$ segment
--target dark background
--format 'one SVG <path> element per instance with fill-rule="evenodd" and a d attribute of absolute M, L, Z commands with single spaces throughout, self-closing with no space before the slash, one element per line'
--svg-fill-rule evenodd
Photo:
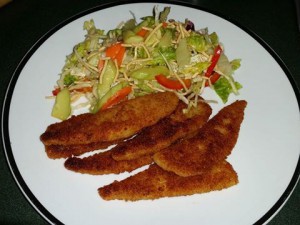
<path fill-rule="evenodd" d="M 15 70 L 22 58 L 35 42 L 53 27 L 77 13 L 109 1 L 85 0 L 58 0 L 12 0 L 14 1 L 0 9 L 0 102 L 3 103 L 6 88 Z M 238 23 L 254 32 L 274 50 L 286 65 L 291 74 L 299 87 L 300 85 L 300 33 L 297 25 L 295 4 L 293 0 L 247 0 L 243 1 L 231 0 L 192 0 L 184 2 L 196 4 L 204 9 L 212 10 Z M 5 157 L 2 146 L 0 146 L 0 224 L 47 224 L 45 220 L 38 214 L 26 199 L 18 188 L 9 170 Z M 271 220 L 270 225 L 295 225 L 300 224 L 300 185 L 298 184 L 287 202 L 276 216 Z"/>

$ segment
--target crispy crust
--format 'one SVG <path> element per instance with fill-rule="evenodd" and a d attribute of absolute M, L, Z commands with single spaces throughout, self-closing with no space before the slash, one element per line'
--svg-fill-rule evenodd
<path fill-rule="evenodd" d="M 118 161 L 114 160 L 111 156 L 113 149 L 105 152 L 95 154 L 91 156 L 85 158 L 81 158 L 73 157 L 66 160 L 64 164 L 66 168 L 75 172 L 90 174 L 95 175 L 112 174 L 118 174 L 124 172 L 130 172 L 138 168 L 149 164 L 153 162 L 152 157 L 149 155 L 141 157 L 137 159 L 132 160 Z"/>
<path fill-rule="evenodd" d="M 131 139 L 115 147 L 116 151 L 112 155 L 113 158 L 117 160 L 131 160 L 140 157 L 144 155 L 153 154 L 170 145 L 177 140 L 191 134 L 200 129 L 203 124 L 207 121 L 211 114 L 212 110 L 210 106 L 206 103 L 202 101 L 198 103 L 197 107 L 194 107 L 186 114 L 183 113 L 183 109 L 186 108 L 186 104 L 180 101 L 176 109 L 173 114 L 168 117 L 162 119 L 154 125 L 146 128 L 141 131 L 138 135 Z"/>
<path fill-rule="evenodd" d="M 165 197 L 183 196 L 196 194 L 197 193 L 204 193 L 212 191 L 221 190 L 237 184 L 238 182 L 238 176 L 230 164 L 224 161 L 217 165 L 209 171 L 200 175 L 185 177 L 179 176 L 172 172 L 166 171 L 155 164 L 152 165 L 147 169 L 122 181 L 116 181 L 106 186 L 99 188 L 98 191 L 99 195 L 105 200 L 114 200 L 116 199 L 130 201 L 144 200 L 155 199 Z"/>
<path fill-rule="evenodd" d="M 66 158 L 80 155 L 84 153 L 100 149 L 105 149 L 110 146 L 118 143 L 117 141 L 115 142 L 95 142 L 87 144 L 69 145 L 47 145 L 45 146 L 45 150 L 47 154 L 48 157 L 52 159 L 62 158 Z"/>
<path fill-rule="evenodd" d="M 76 172 L 92 174 L 102 174 L 128 172 L 153 162 L 151 155 L 169 145 L 176 140 L 194 132 L 195 130 L 200 128 L 208 119 L 211 113 L 211 109 L 209 105 L 203 102 L 199 103 L 199 107 L 191 109 L 188 114 L 183 114 L 183 109 L 187 106 L 181 101 L 174 112 L 169 117 L 164 118 L 154 125 L 146 128 L 141 132 L 131 139 L 121 143 L 108 152 L 96 154 L 85 158 L 75 158 L 77 157 L 69 158 L 65 163 L 65 167 L 68 169 Z M 122 150 L 129 150 L 132 157 L 126 157 L 120 160 L 120 157 L 116 162 L 114 156 L 123 155 L 128 152 L 122 151 Z"/>
<path fill-rule="evenodd" d="M 165 170 L 173 172 L 181 176 L 191 176 L 200 174 L 210 170 L 212 166 L 221 161 L 225 160 L 226 158 L 231 152 L 237 141 L 241 124 L 244 116 L 244 110 L 246 106 L 246 101 L 237 101 L 232 104 L 223 108 L 218 114 L 208 121 L 196 135 L 179 143 L 173 145 L 155 154 L 153 158 L 156 163 Z"/>
<path fill-rule="evenodd" d="M 120 103 L 114 107 L 101 111 L 95 114 L 84 114 L 78 117 L 74 116 L 68 120 L 58 123 L 49 126 L 45 132 L 40 137 L 41 141 L 46 145 L 66 145 L 87 144 L 95 142 L 102 142 L 113 141 L 127 138 L 138 132 L 143 128 L 154 124 L 162 118 L 171 114 L 175 109 L 179 100 L 175 93 L 168 92 L 164 92 L 162 93 L 150 94 Z"/>

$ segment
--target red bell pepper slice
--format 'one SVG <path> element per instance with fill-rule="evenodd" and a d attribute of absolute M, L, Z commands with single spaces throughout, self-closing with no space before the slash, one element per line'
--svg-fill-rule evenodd
<path fill-rule="evenodd" d="M 156 75 L 155 78 L 159 84 L 160 84 L 165 87 L 170 89 L 179 90 L 184 88 L 183 84 L 178 80 L 168 79 L 165 75 L 159 74 L 160 75 Z M 191 80 L 189 79 L 184 79 L 182 80 L 187 88 L 189 88 L 191 85 Z"/>
<path fill-rule="evenodd" d="M 222 54 L 223 50 L 222 49 L 219 44 L 215 49 L 214 54 L 212 58 L 210 66 L 208 67 L 206 72 L 205 75 L 206 77 L 210 77 L 219 59 L 221 54 Z"/>

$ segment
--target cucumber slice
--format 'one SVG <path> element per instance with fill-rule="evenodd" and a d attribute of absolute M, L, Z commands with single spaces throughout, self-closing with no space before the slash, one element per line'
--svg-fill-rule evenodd
<path fill-rule="evenodd" d="M 71 104 L 70 93 L 68 89 L 62 89 L 57 95 L 55 101 L 55 103 L 52 110 L 51 116 L 52 116 L 61 120 L 65 120 L 70 116 L 71 112 Z"/>
<path fill-rule="evenodd" d="M 169 69 L 165 66 L 156 66 L 154 67 L 146 67 L 138 69 L 130 73 L 129 76 L 135 79 L 142 80 L 154 80 L 156 75 L 162 74 L 167 76 L 168 74 L 169 76 Z"/>
<path fill-rule="evenodd" d="M 145 20 L 143 21 L 136 26 L 133 30 L 134 33 L 138 33 L 142 28 L 142 27 L 146 27 L 150 24 L 149 23 L 147 20 Z"/>
<path fill-rule="evenodd" d="M 123 42 L 126 44 L 130 44 L 139 43 L 144 41 L 144 38 L 135 34 L 132 30 L 125 30 L 127 31 L 123 31 Z"/>
<path fill-rule="evenodd" d="M 106 68 L 102 76 L 102 83 L 99 82 L 97 89 L 98 99 L 100 99 L 109 91 L 112 84 L 114 80 L 117 70 L 117 69 L 114 62 L 112 60 L 108 60 Z"/>
<path fill-rule="evenodd" d="M 121 82 L 111 88 L 104 96 L 100 99 L 92 110 L 92 113 L 95 113 L 101 109 L 101 108 L 107 101 L 109 99 L 117 92 L 123 88 L 127 86 L 128 86 L 128 82 Z"/>

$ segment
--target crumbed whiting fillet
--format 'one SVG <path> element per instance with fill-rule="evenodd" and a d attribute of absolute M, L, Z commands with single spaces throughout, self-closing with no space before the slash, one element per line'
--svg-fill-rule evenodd
<path fill-rule="evenodd" d="M 69 158 L 65 161 L 65 168 L 66 168 L 75 172 L 90 174 L 94 175 L 113 174 L 118 174 L 124 172 L 130 172 L 138 168 L 149 164 L 153 162 L 151 155 L 144 156 L 133 160 L 128 160 L 118 161 L 114 160 L 111 156 L 113 150 L 108 150 L 108 151 L 100 153 L 95 154 L 84 158 L 73 157 Z"/>
<path fill-rule="evenodd" d="M 209 192 L 212 191 L 221 190 L 232 186 L 238 184 L 238 177 L 231 165 L 227 162 L 223 161 L 213 167 L 208 171 L 200 175 L 186 177 L 182 177 L 172 172 L 164 170 L 155 164 L 153 164 L 147 169 L 121 181 L 116 181 L 110 184 L 100 188 L 98 190 L 99 195 L 105 200 L 121 200 L 132 201 L 154 199 L 165 197 L 183 196 Z"/>
<path fill-rule="evenodd" d="M 244 110 L 248 102 L 242 100 L 234 102 L 230 105 L 223 108 L 199 130 L 195 136 L 188 138 L 157 153 L 153 157 L 154 161 L 164 170 L 171 171 L 181 176 L 189 176 L 198 175 L 210 170 L 211 167 L 217 163 L 226 159 L 226 157 L 230 154 L 236 143 L 239 134 L 240 126 L 244 117 Z"/>
<path fill-rule="evenodd" d="M 175 109 L 179 101 L 177 95 L 171 92 L 165 92 L 161 93 L 156 93 L 143 96 L 123 102 L 111 108 L 100 111 L 94 114 L 84 114 L 77 117 L 73 116 L 68 120 L 58 123 L 49 126 L 39 139 L 46 145 L 66 145 L 87 144 L 95 142 L 102 142 L 113 141 L 127 138 L 138 132 L 143 128 L 154 124 L 162 118 L 171 114 Z"/>
<path fill-rule="evenodd" d="M 129 172 L 142 166 L 149 164 L 153 161 L 151 157 L 153 153 L 162 149 L 178 139 L 191 134 L 201 127 L 207 120 L 211 113 L 211 109 L 209 105 L 203 102 L 199 102 L 198 108 L 193 108 L 186 114 L 183 113 L 183 109 L 186 108 L 186 103 L 180 102 L 174 112 L 168 117 L 162 119 L 156 124 L 146 128 L 139 133 L 133 138 L 121 143 L 107 152 L 97 154 L 84 158 L 71 157 L 65 163 L 65 167 L 68 169 L 76 172 L 92 174 L 101 174 Z M 119 158 L 116 162 L 114 156 L 125 155 L 130 157 Z M 121 151 L 121 154 L 117 154 Z"/>
<path fill-rule="evenodd" d="M 48 157 L 53 159 L 62 158 L 66 158 L 74 156 L 77 156 L 82 154 L 88 152 L 101 149 L 105 149 L 110 146 L 118 143 L 118 141 L 114 141 L 116 142 L 95 142 L 87 144 L 65 145 L 47 145 L 45 146 L 45 150 L 47 154 Z"/>
<path fill-rule="evenodd" d="M 112 157 L 117 160 L 131 160 L 146 155 L 152 154 L 161 150 L 162 149 L 167 147 L 179 139 L 186 137 L 192 134 L 196 131 L 200 129 L 203 124 L 206 123 L 211 114 L 212 110 L 210 106 L 203 101 L 199 101 L 197 107 L 192 107 L 187 113 L 183 113 L 183 110 L 187 107 L 186 104 L 180 101 L 175 111 L 171 115 L 160 120 L 156 124 L 143 129 L 140 133 L 133 138 L 126 141 L 116 146 L 114 151 Z"/>

